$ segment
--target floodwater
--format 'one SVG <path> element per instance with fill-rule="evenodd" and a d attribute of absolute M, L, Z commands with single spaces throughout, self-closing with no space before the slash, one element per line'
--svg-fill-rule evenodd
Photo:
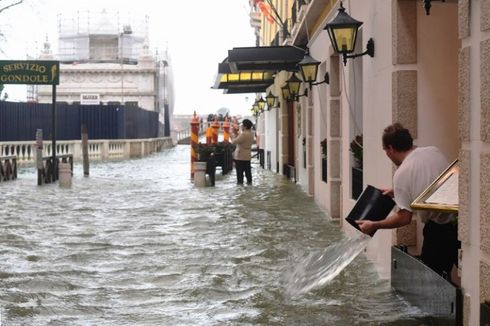
<path fill-rule="evenodd" d="M 20 168 L 18 181 L 0 183 L 0 325 L 292 325 L 429 325 L 422 313 L 393 294 L 388 281 L 378 279 L 372 264 L 361 254 L 332 280 L 303 293 L 290 293 L 288 282 L 300 263 L 311 254 L 324 252 L 329 246 L 345 240 L 336 223 L 329 221 L 309 197 L 296 185 L 253 164 L 254 185 L 237 187 L 234 172 L 225 176 L 217 175 L 216 187 L 197 188 L 190 182 L 189 147 L 180 145 L 144 159 L 91 164 L 90 177 L 82 177 L 81 165 L 76 165 L 73 186 L 69 189 L 61 188 L 56 184 L 38 187 L 34 168 Z"/>

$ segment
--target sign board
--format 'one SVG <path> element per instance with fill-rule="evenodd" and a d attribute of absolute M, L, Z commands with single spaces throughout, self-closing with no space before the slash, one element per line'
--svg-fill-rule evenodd
<path fill-rule="evenodd" d="M 27 61 L 13 60 L 0 60 L 0 84 L 28 84 L 41 85 L 45 84 L 50 85 L 59 85 L 59 61 L 41 61 L 33 60 Z"/>
<path fill-rule="evenodd" d="M 81 94 L 80 97 L 80 104 L 83 105 L 99 105 L 100 103 L 100 95 L 98 94 Z"/>
<path fill-rule="evenodd" d="M 439 177 L 411 203 L 411 207 L 415 209 L 428 210 L 433 211 L 452 212 L 457 213 L 459 206 L 458 185 L 459 169 L 458 160 L 455 160 Z"/>

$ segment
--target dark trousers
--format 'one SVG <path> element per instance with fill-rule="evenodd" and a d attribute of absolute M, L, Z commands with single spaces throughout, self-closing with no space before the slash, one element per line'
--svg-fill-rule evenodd
<path fill-rule="evenodd" d="M 239 184 L 243 184 L 243 180 L 244 178 L 243 174 L 245 173 L 246 179 L 247 179 L 247 183 L 250 184 L 252 183 L 251 162 L 249 161 L 248 161 L 235 160 L 235 164 L 237 177 L 237 183 Z"/>
<path fill-rule="evenodd" d="M 444 271 L 450 278 L 452 266 L 458 264 L 458 250 L 461 246 L 460 242 L 457 238 L 457 224 L 452 223 L 440 224 L 430 221 L 425 224 L 423 232 L 424 238 L 421 256 L 421 260 L 428 266 L 441 275 Z"/>

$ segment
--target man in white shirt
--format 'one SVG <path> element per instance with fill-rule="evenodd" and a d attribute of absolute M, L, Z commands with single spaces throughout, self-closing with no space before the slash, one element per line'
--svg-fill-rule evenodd
<path fill-rule="evenodd" d="M 379 229 L 389 229 L 401 227 L 410 224 L 414 214 L 418 215 L 425 224 L 424 229 L 424 240 L 420 259 L 428 266 L 440 274 L 446 273 L 449 277 L 453 265 L 457 263 L 457 255 L 460 244 L 457 238 L 457 226 L 455 214 L 427 211 L 415 211 L 409 206 L 450 164 L 437 147 L 415 147 L 409 131 L 398 122 L 385 128 L 382 138 L 383 148 L 386 154 L 397 167 L 393 180 L 393 189 L 383 189 L 384 194 L 393 196 L 399 210 L 389 215 L 386 219 L 379 221 L 371 221 L 367 220 L 357 221 L 362 232 L 369 234 Z"/>

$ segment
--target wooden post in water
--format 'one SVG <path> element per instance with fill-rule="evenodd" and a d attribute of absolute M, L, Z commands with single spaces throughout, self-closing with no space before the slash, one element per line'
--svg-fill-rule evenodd
<path fill-rule="evenodd" d="M 194 111 L 193 117 L 190 124 L 191 124 L 191 175 L 191 179 L 194 179 L 194 162 L 197 161 L 198 157 L 197 148 L 199 140 L 199 126 L 200 124 L 199 119 L 196 115 L 196 112 Z"/>
<path fill-rule="evenodd" d="M 38 186 L 42 185 L 43 183 L 44 172 L 43 157 L 43 136 L 42 129 L 37 129 L 36 134 L 36 157 L 37 177 L 38 181 L 37 182 Z"/>
<path fill-rule="evenodd" d="M 52 165 L 53 163 L 52 170 L 52 179 L 51 177 L 52 183 L 56 181 L 58 177 L 58 166 L 56 156 L 57 152 L 56 139 L 56 84 L 53 84 L 52 87 L 52 147 Z"/>
<path fill-rule="evenodd" d="M 208 145 L 212 143 L 212 128 L 209 126 L 208 126 L 205 132 L 206 141 L 206 145 L 207 143 Z"/>
<path fill-rule="evenodd" d="M 212 137 L 211 142 L 212 144 L 216 144 L 218 143 L 218 139 L 219 127 L 220 127 L 219 123 L 217 119 L 217 117 L 215 114 L 214 120 L 211 126 L 212 128 Z"/>
<path fill-rule="evenodd" d="M 88 177 L 89 175 L 89 165 L 88 144 L 88 131 L 86 125 L 82 125 L 81 135 L 82 143 L 82 148 L 83 168 L 83 172 L 84 176 Z"/>
<path fill-rule="evenodd" d="M 230 136 L 229 132 L 230 126 L 230 122 L 228 121 L 228 117 L 225 117 L 225 120 L 223 124 L 223 141 L 226 143 L 230 142 L 229 141 Z"/>

